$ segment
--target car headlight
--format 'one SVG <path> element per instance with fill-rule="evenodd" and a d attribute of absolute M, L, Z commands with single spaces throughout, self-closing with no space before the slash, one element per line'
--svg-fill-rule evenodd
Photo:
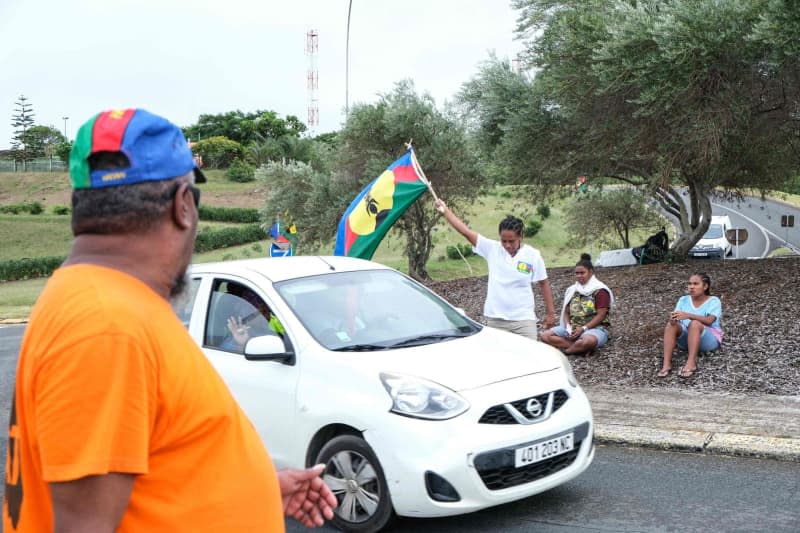
<path fill-rule="evenodd" d="M 432 420 L 443 420 L 453 418 L 465 412 L 470 407 L 468 402 L 452 390 L 430 381 L 415 377 L 389 373 L 381 373 L 380 378 L 383 385 L 392 399 L 392 412 L 406 416 Z"/>
<path fill-rule="evenodd" d="M 559 351 L 558 354 L 561 358 L 563 367 L 566 374 L 568 383 L 573 387 L 578 387 L 578 382 L 572 368 L 571 364 L 568 359 L 564 354 Z"/>

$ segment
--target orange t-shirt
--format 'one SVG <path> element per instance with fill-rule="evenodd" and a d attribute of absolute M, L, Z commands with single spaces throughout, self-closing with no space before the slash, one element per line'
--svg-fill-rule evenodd
<path fill-rule="evenodd" d="M 35 306 L 23 340 L 18 364 L 7 451 L 3 526 L 6 533 L 53 531 L 53 515 L 48 484 L 112 472 L 136 474 L 129 504 L 119 526 L 120 532 L 233 531 L 282 532 L 285 524 L 275 469 L 258 435 L 222 381 L 164 299 L 139 280 L 122 272 L 92 265 L 74 265 L 56 270 Z"/>

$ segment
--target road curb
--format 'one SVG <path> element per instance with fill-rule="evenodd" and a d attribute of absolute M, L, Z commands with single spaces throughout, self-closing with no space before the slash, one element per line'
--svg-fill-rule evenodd
<path fill-rule="evenodd" d="M 671 430 L 644 428 L 637 426 L 631 426 L 608 424 L 595 424 L 595 441 L 599 444 L 612 444 L 636 446 L 663 450 L 765 458 L 793 462 L 800 462 L 800 438 L 768 437 L 727 433 L 715 433 L 687 430 Z"/>
<path fill-rule="evenodd" d="M 5 318 L 7 319 L 0 319 L 0 324 L 20 324 L 27 323 L 28 319 L 27 318 L 17 319 Z"/>

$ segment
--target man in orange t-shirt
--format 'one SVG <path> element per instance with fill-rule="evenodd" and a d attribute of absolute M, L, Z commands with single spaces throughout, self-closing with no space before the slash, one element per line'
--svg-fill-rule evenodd
<path fill-rule="evenodd" d="M 321 467 L 276 472 L 256 432 L 221 380 L 174 313 L 168 301 L 185 287 L 184 276 L 191 258 L 198 219 L 199 191 L 193 183 L 206 181 L 195 165 L 180 129 L 164 119 L 139 109 L 100 113 L 80 128 L 69 160 L 73 186 L 73 248 L 64 265 L 53 274 L 33 310 L 21 348 L 10 420 L 3 522 L 5 532 L 76 531 L 168 532 L 181 531 L 284 531 L 284 513 L 312 528 L 331 518 L 336 499 L 320 478 Z"/>

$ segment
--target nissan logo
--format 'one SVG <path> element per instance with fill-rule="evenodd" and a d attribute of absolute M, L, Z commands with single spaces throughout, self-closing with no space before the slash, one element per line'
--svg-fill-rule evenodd
<path fill-rule="evenodd" d="M 535 397 L 533 397 L 527 400 L 526 409 L 531 416 L 535 418 L 541 415 L 543 410 L 542 405 Z"/>

